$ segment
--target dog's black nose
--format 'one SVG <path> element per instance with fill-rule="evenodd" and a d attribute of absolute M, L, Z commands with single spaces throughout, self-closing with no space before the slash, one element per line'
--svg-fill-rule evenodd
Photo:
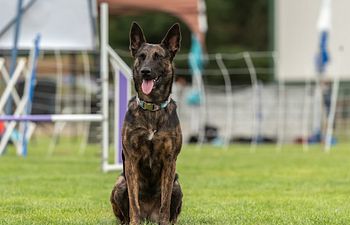
<path fill-rule="evenodd" d="M 141 74 L 144 76 L 149 76 L 151 73 L 151 69 L 148 67 L 143 67 L 141 70 Z"/>

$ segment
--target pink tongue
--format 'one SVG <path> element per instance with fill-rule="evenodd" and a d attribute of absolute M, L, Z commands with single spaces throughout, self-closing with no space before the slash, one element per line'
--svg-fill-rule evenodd
<path fill-rule="evenodd" d="M 154 83 L 153 80 L 143 80 L 141 87 L 142 87 L 142 91 L 147 95 L 152 91 Z"/>

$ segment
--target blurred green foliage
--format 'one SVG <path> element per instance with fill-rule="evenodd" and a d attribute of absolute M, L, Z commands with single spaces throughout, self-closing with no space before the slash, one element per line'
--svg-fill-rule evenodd
<path fill-rule="evenodd" d="M 208 30 L 206 38 L 206 45 L 208 53 L 235 53 L 245 51 L 269 51 L 269 0 L 206 0 L 207 8 L 208 26 Z M 129 39 L 129 31 L 132 21 L 137 21 L 144 30 L 147 41 L 151 43 L 159 43 L 171 25 L 176 22 L 180 22 L 182 30 L 182 42 L 181 53 L 187 53 L 190 48 L 191 33 L 187 26 L 179 19 L 169 14 L 153 11 L 155 12 L 144 12 L 130 15 L 112 16 L 110 20 L 110 41 L 113 47 L 119 51 L 128 51 Z M 230 75 L 235 84 L 249 83 L 250 81 L 248 74 Z M 228 68 L 247 68 L 243 59 L 238 61 L 225 61 Z M 271 63 L 270 59 L 261 59 L 253 61 L 256 67 L 269 67 Z M 210 84 L 222 84 L 222 77 L 208 77 Z M 272 74 L 258 74 L 259 80 L 266 81 L 272 80 Z M 178 68 L 188 68 L 188 64 L 186 60 L 177 60 L 176 64 Z M 214 61 L 206 65 L 206 69 L 218 69 Z M 125 60 L 130 63 L 131 59 L 124 56 Z"/>

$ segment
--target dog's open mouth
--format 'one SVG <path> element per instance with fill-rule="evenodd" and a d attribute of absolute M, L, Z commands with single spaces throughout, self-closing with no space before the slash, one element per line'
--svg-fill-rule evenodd
<path fill-rule="evenodd" d="M 143 92 L 143 93 L 147 95 L 151 93 L 151 92 L 154 88 L 156 83 L 158 83 L 159 79 L 159 77 L 155 78 L 157 79 L 149 80 L 147 80 L 143 79 L 141 87 Z"/>

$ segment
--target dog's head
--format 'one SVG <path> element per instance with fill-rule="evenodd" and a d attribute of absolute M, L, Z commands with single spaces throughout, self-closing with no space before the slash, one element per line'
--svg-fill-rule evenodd
<path fill-rule="evenodd" d="M 130 32 L 130 50 L 133 57 L 134 57 L 133 76 L 135 87 L 139 97 L 144 101 L 156 103 L 158 104 L 167 100 L 171 92 L 172 85 L 174 78 L 174 70 L 172 61 L 180 47 L 181 36 L 179 23 L 174 24 L 168 31 L 160 44 L 153 44 L 147 43 L 141 27 L 137 23 L 133 22 Z"/>

